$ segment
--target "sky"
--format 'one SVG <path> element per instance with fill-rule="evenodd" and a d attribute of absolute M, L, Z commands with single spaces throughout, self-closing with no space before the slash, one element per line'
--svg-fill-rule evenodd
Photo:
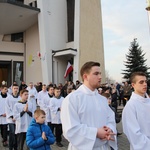
<path fill-rule="evenodd" d="M 143 51 L 143 53 L 146 53 L 144 58 L 148 60 L 144 63 L 148 66 L 150 66 L 150 27 L 148 13 L 145 8 L 147 7 L 147 5 L 146 0 L 101 0 L 102 15 L 103 27 L 103 35 L 104 47 L 105 65 L 105 69 L 109 76 L 110 77 L 116 81 L 120 82 L 125 81 L 121 78 L 124 76 L 120 73 L 124 72 L 121 70 L 125 69 L 124 62 L 126 59 L 125 55 L 128 54 L 130 45 L 134 38 L 137 38 L 137 41 L 141 47 Z"/>

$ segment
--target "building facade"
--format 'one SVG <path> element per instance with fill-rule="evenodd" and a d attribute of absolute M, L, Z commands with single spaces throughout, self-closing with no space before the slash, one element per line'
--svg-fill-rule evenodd
<path fill-rule="evenodd" d="M 14 80 L 19 84 L 23 79 L 28 83 L 31 81 L 35 83 L 41 81 L 46 84 L 50 82 L 57 83 L 64 83 L 65 80 L 71 80 L 73 81 L 80 80 L 80 67 L 87 61 L 97 61 L 101 63 L 102 77 L 102 82 L 105 82 L 105 71 L 104 58 L 103 39 L 102 22 L 101 5 L 100 0 L 27 0 L 0 0 L 0 83 L 5 80 L 10 86 Z M 68 61 L 73 65 L 74 71 L 64 80 L 64 75 Z"/>

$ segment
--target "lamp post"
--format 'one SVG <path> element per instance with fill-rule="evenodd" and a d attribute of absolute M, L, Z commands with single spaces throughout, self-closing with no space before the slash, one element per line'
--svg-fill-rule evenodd
<path fill-rule="evenodd" d="M 150 0 L 145 0 L 147 1 L 147 5 L 146 9 L 149 13 L 150 9 Z"/>
<path fill-rule="evenodd" d="M 148 20 L 150 25 L 150 0 L 146 0 L 147 4 L 147 5 L 146 9 L 148 14 Z M 149 31 L 150 33 L 150 29 L 149 27 Z"/>

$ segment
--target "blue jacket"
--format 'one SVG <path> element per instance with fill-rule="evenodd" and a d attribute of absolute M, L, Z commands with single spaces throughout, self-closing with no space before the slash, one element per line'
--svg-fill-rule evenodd
<path fill-rule="evenodd" d="M 31 122 L 31 123 L 27 131 L 26 138 L 27 145 L 30 149 L 31 150 L 51 150 L 50 145 L 54 143 L 55 142 L 55 138 L 50 128 L 48 128 L 50 127 L 44 124 L 40 124 L 36 123 L 36 122 L 34 118 Z M 42 136 L 42 132 L 45 132 L 47 138 L 46 142 L 45 140 L 43 140 Z"/>

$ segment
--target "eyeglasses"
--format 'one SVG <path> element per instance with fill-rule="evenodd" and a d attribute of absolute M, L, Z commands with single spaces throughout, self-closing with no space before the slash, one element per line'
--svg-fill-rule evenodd
<path fill-rule="evenodd" d="M 110 98 L 109 96 L 108 100 L 112 100 L 111 96 Z"/>

